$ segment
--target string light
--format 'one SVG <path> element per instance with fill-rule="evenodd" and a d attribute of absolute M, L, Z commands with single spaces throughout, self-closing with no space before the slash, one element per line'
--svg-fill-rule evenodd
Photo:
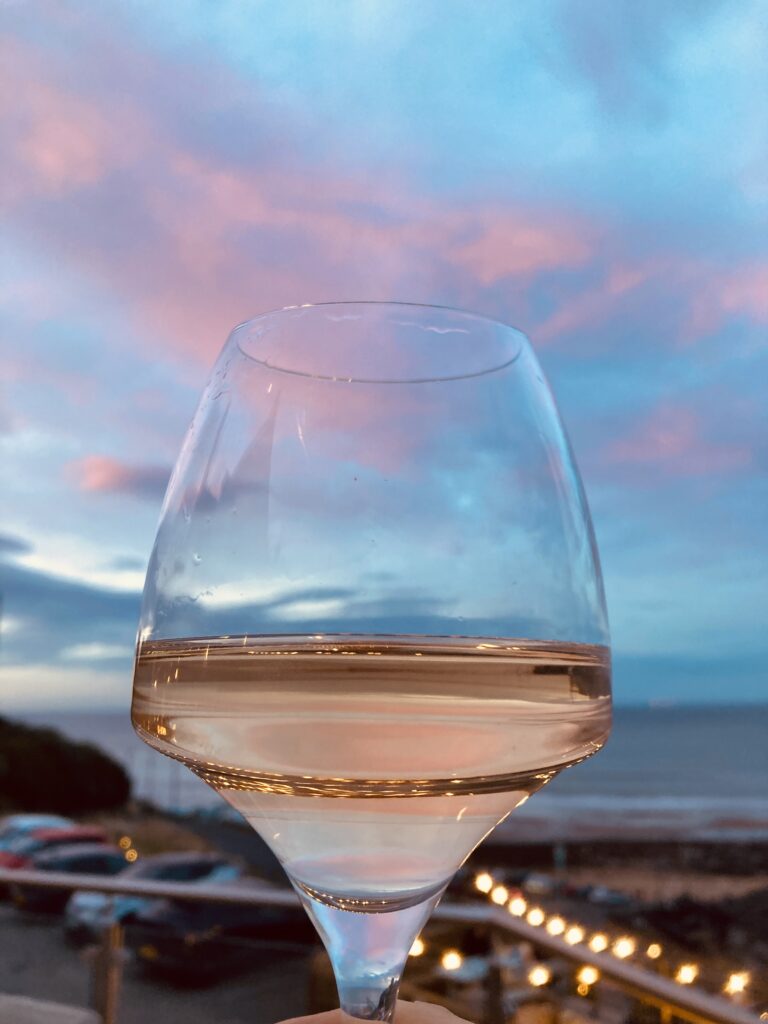
<path fill-rule="evenodd" d="M 545 964 L 535 964 L 529 971 L 527 976 L 530 984 L 535 987 L 541 987 L 549 983 L 552 976 L 551 971 Z"/>
<path fill-rule="evenodd" d="M 528 923 L 534 926 L 539 926 L 544 923 L 545 917 L 544 911 L 539 907 L 534 907 L 527 914 L 526 919 Z"/>
<path fill-rule="evenodd" d="M 494 885 L 494 881 L 491 875 L 486 872 L 476 875 L 474 882 L 476 889 L 482 893 L 486 894 L 490 892 Z"/>
<path fill-rule="evenodd" d="M 699 969 L 697 965 L 692 963 L 681 964 L 676 973 L 675 979 L 678 983 L 686 985 L 691 984 L 695 981 L 699 973 Z"/>
<path fill-rule="evenodd" d="M 636 946 L 635 942 L 630 936 L 622 936 L 615 941 L 612 947 L 612 951 L 613 955 L 620 959 L 625 959 L 631 956 L 635 952 Z"/>
<path fill-rule="evenodd" d="M 743 993 L 750 984 L 751 978 L 749 972 L 745 971 L 731 973 L 724 986 L 724 992 L 729 995 L 734 995 Z"/>
<path fill-rule="evenodd" d="M 417 957 L 422 955 L 425 951 L 426 947 L 424 941 L 418 936 L 414 941 L 409 951 L 409 955 Z"/>
<path fill-rule="evenodd" d="M 510 914 L 516 917 L 524 917 L 531 926 L 538 927 L 546 922 L 546 931 L 553 936 L 563 935 L 568 944 L 575 945 L 583 941 L 586 934 L 584 928 L 576 924 L 568 926 L 561 916 L 555 915 L 548 920 L 542 908 L 537 906 L 528 909 L 528 903 L 520 894 L 510 899 L 508 890 L 503 884 L 496 885 L 492 876 L 487 872 L 483 872 L 474 877 L 475 888 L 482 893 L 489 895 L 492 902 L 500 906 L 506 903 Z M 723 987 L 724 994 L 738 995 L 744 992 L 752 981 L 748 971 L 737 971 L 730 974 Z M 616 939 L 611 947 L 612 954 L 620 959 L 627 959 L 636 952 L 637 945 L 634 938 L 625 935 Z M 580 995 L 587 995 L 590 986 L 598 980 L 600 975 L 596 968 L 586 965 L 577 974 L 578 985 L 577 990 Z M 686 985 L 693 984 L 699 976 L 699 966 L 693 963 L 685 963 L 678 967 L 674 978 L 678 983 Z M 546 985 L 551 979 L 551 970 L 542 964 L 537 964 L 528 973 L 528 981 L 537 988 Z M 608 949 L 611 944 L 606 933 L 596 932 L 589 938 L 588 945 L 593 952 L 600 953 Z M 457 950 L 448 950 L 442 955 L 441 962 L 445 970 L 456 970 L 464 962 Z M 645 954 L 650 960 L 657 960 L 662 956 L 663 948 L 658 942 L 652 942 L 646 947 Z M 417 938 L 411 948 L 411 955 L 420 956 L 426 948 L 422 940 Z M 139 855 L 132 849 L 127 851 L 126 858 L 135 860 Z M 768 1021 L 768 1010 L 759 1015 L 761 1021 Z"/>
<path fill-rule="evenodd" d="M 506 903 L 509 898 L 509 893 L 507 888 L 502 885 L 496 885 L 491 892 L 491 900 L 496 904 L 502 906 Z"/>
<path fill-rule="evenodd" d="M 451 949 L 444 952 L 441 958 L 441 966 L 447 971 L 454 971 L 461 967 L 463 960 L 462 956 L 456 949 Z"/>
<path fill-rule="evenodd" d="M 135 862 L 138 858 L 139 855 L 137 850 L 133 848 L 130 848 L 126 850 L 124 855 L 126 860 L 130 863 Z"/>
<path fill-rule="evenodd" d="M 527 903 L 525 899 L 519 896 L 516 896 L 510 902 L 508 908 L 510 914 L 517 917 L 521 917 L 526 913 L 527 907 Z"/>
<path fill-rule="evenodd" d="M 585 965 L 577 972 L 577 979 L 579 983 L 586 986 L 590 986 L 596 983 L 600 977 L 600 972 L 593 966 L 589 965 Z"/>
<path fill-rule="evenodd" d="M 132 840 L 130 836 L 124 835 L 119 840 L 119 847 L 124 850 L 129 849 L 132 845 Z"/>

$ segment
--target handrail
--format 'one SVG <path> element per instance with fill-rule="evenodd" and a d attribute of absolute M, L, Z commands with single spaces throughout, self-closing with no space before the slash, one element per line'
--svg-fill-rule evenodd
<path fill-rule="evenodd" d="M 545 930 L 531 925 L 499 908 L 484 906 L 447 904 L 436 908 L 433 916 L 470 923 L 486 923 L 513 933 L 519 938 L 551 953 L 582 965 L 589 964 L 599 969 L 603 977 L 612 979 L 626 992 L 646 1003 L 671 1009 L 674 1015 L 697 1024 L 708 1022 L 715 1024 L 757 1024 L 759 1017 L 723 998 L 688 986 L 684 986 L 617 958 L 607 953 L 594 953 L 585 944 L 571 945 L 560 938 L 549 935 Z"/>
<path fill-rule="evenodd" d="M 697 1024 L 759 1024 L 758 1016 L 725 999 L 689 986 L 683 986 L 605 953 L 595 953 L 583 944 L 572 945 L 512 915 L 500 908 L 485 905 L 444 903 L 436 908 L 433 917 L 447 921 L 494 926 L 555 955 L 580 965 L 589 964 L 598 968 L 603 976 L 612 980 L 624 991 L 643 1002 L 665 1009 L 681 1019 Z M 0 884 L 13 884 L 45 888 L 94 891 L 117 895 L 129 895 L 152 898 L 166 898 L 194 902 L 215 902 L 240 905 L 297 906 L 299 902 L 295 892 L 255 881 L 247 886 L 186 884 L 136 880 L 130 881 L 96 875 L 0 869 Z"/>
<path fill-rule="evenodd" d="M 28 885 L 39 888 L 54 889 L 83 890 L 119 895 L 129 895 L 152 898 L 169 898 L 193 902 L 216 902 L 228 904 L 251 905 L 293 906 L 298 903 L 298 898 L 292 890 L 275 887 L 255 881 L 249 886 L 205 885 L 198 883 L 176 883 L 146 880 L 120 880 L 120 876 L 113 876 L 0 869 L 0 884 Z"/>

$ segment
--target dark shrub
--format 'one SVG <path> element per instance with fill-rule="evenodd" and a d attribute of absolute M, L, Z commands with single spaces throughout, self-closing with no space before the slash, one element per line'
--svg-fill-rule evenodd
<path fill-rule="evenodd" d="M 93 745 L 69 741 L 53 729 L 32 727 L 0 718 L 0 814 L 14 811 L 59 813 L 68 815 L 115 809 L 124 806 L 130 795 L 130 780 L 122 767 Z"/>

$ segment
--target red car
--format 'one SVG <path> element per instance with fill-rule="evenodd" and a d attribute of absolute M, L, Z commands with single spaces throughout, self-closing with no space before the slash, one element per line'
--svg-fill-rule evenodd
<path fill-rule="evenodd" d="M 58 847 L 84 843 L 95 844 L 107 843 L 107 836 L 102 828 L 87 826 L 79 826 L 68 828 L 42 828 L 20 837 L 4 850 L 0 850 L 0 869 L 20 869 L 32 866 L 32 858 L 39 854 Z"/>

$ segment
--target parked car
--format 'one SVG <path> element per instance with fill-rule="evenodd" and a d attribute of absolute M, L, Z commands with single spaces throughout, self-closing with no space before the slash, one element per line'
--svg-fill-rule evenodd
<path fill-rule="evenodd" d="M 307 916 L 298 903 L 293 907 L 254 906 L 162 900 L 137 915 L 127 929 L 128 943 L 145 969 L 176 981 L 198 984 L 208 984 L 264 963 L 280 964 L 287 955 L 303 955 L 318 942 L 317 935 Z M 240 879 L 231 884 L 255 891 L 266 886 L 251 879 Z"/>
<path fill-rule="evenodd" d="M 35 830 L 45 828 L 68 828 L 74 826 L 75 822 L 59 815 L 41 814 L 17 814 L 0 818 L 0 850 L 5 850 L 15 840 L 26 835 Z"/>
<path fill-rule="evenodd" d="M 45 872 L 82 873 L 110 876 L 123 872 L 129 865 L 125 858 L 125 853 L 118 848 L 101 844 L 90 844 L 85 843 L 59 847 L 33 857 L 30 866 L 33 870 Z M 11 899 L 19 910 L 55 913 L 61 912 L 67 903 L 72 890 L 55 888 L 40 888 L 12 883 L 10 887 Z"/>
<path fill-rule="evenodd" d="M 625 893 L 613 890 L 605 886 L 598 885 L 590 887 L 587 896 L 588 901 L 591 903 L 609 907 L 627 907 L 632 903 L 632 899 Z"/>
<path fill-rule="evenodd" d="M 0 850 L 0 867 L 10 869 L 18 869 L 30 866 L 32 858 L 36 855 L 59 846 L 87 843 L 106 843 L 108 837 L 102 828 L 87 826 L 74 826 L 65 828 L 39 828 L 17 838 L 4 850 Z"/>
<path fill-rule="evenodd" d="M 241 867 L 217 854 L 185 853 L 166 853 L 145 858 L 129 867 L 123 876 L 127 880 L 149 880 L 196 884 L 217 884 L 237 878 L 241 873 Z M 71 940 L 77 942 L 94 938 L 113 922 L 125 922 L 148 908 L 155 901 L 149 898 L 129 895 L 115 895 L 79 890 L 71 896 L 65 910 L 65 934 Z"/>

